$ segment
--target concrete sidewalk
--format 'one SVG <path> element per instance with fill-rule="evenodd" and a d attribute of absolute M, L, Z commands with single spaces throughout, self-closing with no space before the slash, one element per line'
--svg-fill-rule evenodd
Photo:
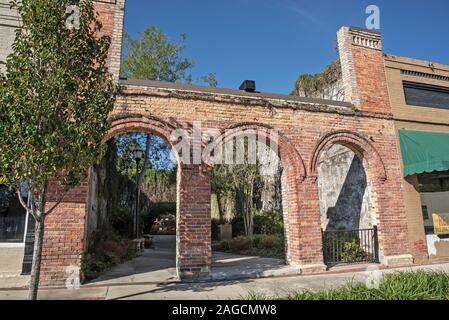
<path fill-rule="evenodd" d="M 89 283 L 104 286 L 128 284 L 147 284 L 151 283 L 156 284 L 177 282 L 176 261 L 176 236 L 154 236 L 152 248 L 146 249 L 142 255 L 132 260 L 117 266 L 106 272 L 102 275 Z M 218 252 L 213 252 L 210 280 L 215 281 L 232 280 L 276 276 L 283 276 L 299 274 L 300 270 L 298 267 L 286 265 L 284 261 L 280 259 L 252 256 L 247 256 Z"/>
<path fill-rule="evenodd" d="M 171 282 L 155 284 L 147 284 L 143 283 L 137 284 L 96 285 L 92 284 L 83 286 L 78 290 L 56 289 L 40 289 L 39 294 L 39 299 L 71 300 L 88 299 L 113 299 L 136 300 L 174 300 L 237 299 L 247 296 L 250 292 L 269 296 L 282 295 L 294 290 L 311 290 L 330 289 L 351 282 L 365 282 L 369 275 L 366 271 L 357 271 L 359 272 L 329 273 L 317 275 L 278 277 L 228 281 L 221 281 L 201 283 L 187 283 Z M 449 273 L 449 263 L 424 266 L 380 270 L 381 273 L 400 271 L 423 270 L 437 270 Z M 27 290 L 0 290 L 0 300 L 11 299 L 25 299 L 27 295 Z"/>

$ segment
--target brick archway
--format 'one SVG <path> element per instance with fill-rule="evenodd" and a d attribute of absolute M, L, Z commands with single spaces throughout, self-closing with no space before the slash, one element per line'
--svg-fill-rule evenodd
<path fill-rule="evenodd" d="M 290 140 L 280 131 L 268 125 L 254 122 L 240 122 L 227 127 L 222 134 L 216 141 L 223 144 L 232 139 L 242 135 L 249 131 L 254 132 L 257 137 L 262 136 L 267 145 L 272 149 L 277 147 L 276 152 L 282 164 L 282 175 L 281 179 L 282 189 L 282 203 L 284 227 L 286 246 L 286 264 L 299 264 L 300 258 L 300 244 L 299 246 L 300 231 L 298 227 L 302 203 L 301 190 L 300 186 L 307 176 L 305 164 L 301 156 Z M 271 130 L 275 130 L 275 136 L 270 135 Z"/>
<path fill-rule="evenodd" d="M 385 166 L 379 154 L 370 141 L 362 135 L 358 133 L 344 130 L 331 132 L 320 139 L 313 151 L 309 168 L 311 176 L 317 177 L 318 161 L 323 151 L 328 147 L 335 144 L 340 144 L 347 147 L 355 152 L 361 158 L 365 160 L 368 167 L 365 169 L 372 171 L 372 178 L 377 178 L 380 182 L 384 182 L 387 178 Z"/>
<path fill-rule="evenodd" d="M 341 130 L 343 131 L 334 131 L 327 134 L 320 139 L 314 149 L 309 165 L 311 175 L 317 182 L 318 174 L 318 164 L 321 156 L 330 146 L 338 144 L 346 147 L 353 151 L 362 161 L 364 169 L 368 179 L 369 195 L 372 206 L 371 217 L 373 220 L 373 224 L 377 225 L 379 229 L 379 242 L 381 254 L 388 246 L 387 232 L 391 235 L 388 229 L 388 224 L 384 223 L 382 218 L 384 209 L 382 199 L 388 196 L 385 184 L 388 178 L 384 163 L 378 152 L 369 139 L 356 132 Z M 315 189 L 318 193 L 318 188 L 316 185 Z"/>
<path fill-rule="evenodd" d="M 176 265 L 178 277 L 184 280 L 207 277 L 210 271 L 211 259 L 211 253 L 210 188 L 210 181 L 211 169 L 206 165 L 183 164 L 177 152 L 172 152 L 176 156 L 177 168 L 177 195 L 176 259 Z M 162 138 L 174 149 L 174 145 L 171 137 L 172 131 L 180 128 L 156 117 L 139 114 L 132 114 L 120 113 L 110 117 L 111 126 L 104 140 L 105 142 L 119 134 L 130 132 L 142 132 L 156 135 Z"/>

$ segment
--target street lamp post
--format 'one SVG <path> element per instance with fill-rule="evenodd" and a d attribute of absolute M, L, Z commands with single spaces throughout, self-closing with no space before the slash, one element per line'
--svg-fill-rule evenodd
<path fill-rule="evenodd" d="M 135 239 L 139 238 L 140 234 L 139 229 L 139 217 L 140 195 L 140 179 L 139 166 L 140 162 L 144 156 L 144 152 L 143 151 L 139 149 L 135 149 L 133 152 L 133 156 L 135 161 L 136 161 L 136 192 L 135 199 L 136 197 L 135 207 L 134 228 L 134 233 Z"/>

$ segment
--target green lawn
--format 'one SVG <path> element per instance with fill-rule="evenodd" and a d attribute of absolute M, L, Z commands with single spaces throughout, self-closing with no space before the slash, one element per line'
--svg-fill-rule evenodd
<path fill-rule="evenodd" d="M 379 284 L 379 288 L 370 289 L 364 284 L 355 284 L 349 283 L 345 286 L 326 291 L 314 292 L 310 291 L 292 292 L 286 296 L 268 297 L 252 294 L 247 297 L 249 299 L 269 299 L 292 300 L 449 300 L 449 274 L 442 272 L 417 271 L 415 272 L 402 272 L 390 273 L 383 276 Z"/>

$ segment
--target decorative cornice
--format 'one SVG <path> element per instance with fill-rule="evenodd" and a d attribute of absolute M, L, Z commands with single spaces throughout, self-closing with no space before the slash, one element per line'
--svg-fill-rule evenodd
<path fill-rule="evenodd" d="M 349 30 L 352 41 L 352 44 L 357 46 L 364 47 L 376 50 L 382 51 L 382 42 L 381 35 L 380 33 L 362 29 L 351 27 Z"/>

